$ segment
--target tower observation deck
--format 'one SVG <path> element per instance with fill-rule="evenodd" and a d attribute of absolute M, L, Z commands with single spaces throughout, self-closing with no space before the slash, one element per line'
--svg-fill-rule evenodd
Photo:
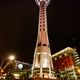
<path fill-rule="evenodd" d="M 46 9 L 49 4 L 51 0 L 35 0 L 35 1 L 39 7 L 39 17 L 38 32 L 37 41 L 35 50 L 33 63 L 32 70 L 33 76 L 38 76 L 44 78 L 42 77 L 47 78 L 54 78 L 55 79 L 53 70 L 53 66 L 52 61 L 50 48 L 48 36 L 47 27 L 47 16 Z"/>

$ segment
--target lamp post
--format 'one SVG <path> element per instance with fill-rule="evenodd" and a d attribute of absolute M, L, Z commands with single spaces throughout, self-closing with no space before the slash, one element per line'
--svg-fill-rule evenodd
<path fill-rule="evenodd" d="M 4 61 L 8 58 L 6 58 L 3 59 L 1 64 L 0 67 L 0 74 L 4 74 L 5 71 L 4 71 L 7 66 L 12 62 L 15 60 L 15 56 L 13 55 L 12 55 L 8 56 L 8 57 L 9 60 L 3 68 L 3 65 Z"/>
<path fill-rule="evenodd" d="M 9 64 L 15 60 L 15 56 L 14 55 L 10 55 L 8 58 L 9 60 L 6 64 L 2 69 L 4 70 Z M 3 62 L 4 62 L 4 61 L 3 60 Z M 2 64 L 3 64 L 3 63 L 2 62 Z"/>

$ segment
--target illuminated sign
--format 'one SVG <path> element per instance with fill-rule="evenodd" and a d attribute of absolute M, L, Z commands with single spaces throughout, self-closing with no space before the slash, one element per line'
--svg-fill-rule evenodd
<path fill-rule="evenodd" d="M 23 68 L 23 64 L 18 64 L 18 68 L 21 69 Z"/>

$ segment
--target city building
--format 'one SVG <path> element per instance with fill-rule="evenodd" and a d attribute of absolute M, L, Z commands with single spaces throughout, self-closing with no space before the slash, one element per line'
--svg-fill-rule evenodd
<path fill-rule="evenodd" d="M 73 55 L 74 53 L 74 49 L 70 47 L 68 47 L 52 55 L 53 63 L 55 72 L 57 77 L 61 79 L 62 80 L 77 80 L 77 76 L 75 70 L 75 61 L 73 57 L 75 57 Z"/>
<path fill-rule="evenodd" d="M 12 69 L 11 67 L 9 71 L 8 69 L 8 72 L 6 76 L 6 79 L 11 78 L 10 80 L 17 80 L 15 79 L 20 80 L 24 80 L 30 78 L 31 74 L 31 67 L 29 63 L 21 62 L 22 61 L 17 61 L 15 60 L 13 64 Z"/>
<path fill-rule="evenodd" d="M 31 68 L 28 66 L 31 64 L 19 61 L 15 61 L 14 64 L 14 66 L 13 66 L 16 71 L 16 69 L 19 70 L 23 69 L 23 70 Z"/>
<path fill-rule="evenodd" d="M 38 32 L 37 41 L 35 50 L 33 63 L 32 70 L 32 77 L 35 77 L 48 78 L 56 79 L 54 75 L 53 68 L 52 60 L 51 55 L 50 44 L 49 43 L 47 29 L 47 18 L 46 11 L 47 7 L 51 0 L 35 0 L 35 1 L 39 7 L 39 19 Z"/>

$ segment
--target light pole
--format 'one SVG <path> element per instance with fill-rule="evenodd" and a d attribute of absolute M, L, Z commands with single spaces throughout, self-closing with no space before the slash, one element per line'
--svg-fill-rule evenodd
<path fill-rule="evenodd" d="M 9 58 L 9 60 L 5 66 L 4 65 L 3 70 L 12 62 L 15 60 L 15 56 L 13 55 L 9 55 L 8 60 Z"/>
<path fill-rule="evenodd" d="M 0 73 L 3 73 L 5 68 L 12 62 L 15 60 L 15 56 L 14 55 L 10 55 L 9 54 L 8 59 L 9 60 L 3 68 L 3 65 L 4 61 L 8 58 L 5 58 L 3 59 L 1 64 L 0 67 Z"/>

